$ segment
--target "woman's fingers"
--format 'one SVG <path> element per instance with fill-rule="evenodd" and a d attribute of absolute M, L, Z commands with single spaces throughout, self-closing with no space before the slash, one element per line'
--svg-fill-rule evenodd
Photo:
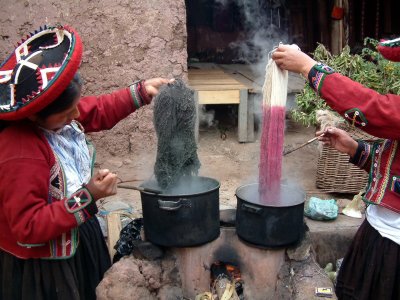
<path fill-rule="evenodd" d="M 95 175 L 95 179 L 97 180 L 101 180 L 110 173 L 110 170 L 108 169 L 100 169 Z"/>
<path fill-rule="evenodd" d="M 152 97 L 156 96 L 158 94 L 159 88 L 163 85 L 170 83 L 171 83 L 176 79 L 169 79 L 158 77 L 160 78 L 154 78 L 148 79 L 144 81 L 144 85 L 148 94 Z"/>
<path fill-rule="evenodd" d="M 96 172 L 96 173 L 86 186 L 92 194 L 96 200 L 112 195 L 116 194 L 117 190 L 117 181 L 118 179 L 116 174 L 112 172 L 108 169 L 102 169 Z"/>
<path fill-rule="evenodd" d="M 109 195 L 113 195 L 116 194 L 117 190 L 117 175 L 114 173 L 109 173 L 102 179 L 101 183 L 105 190 L 105 192 L 111 194 Z"/>

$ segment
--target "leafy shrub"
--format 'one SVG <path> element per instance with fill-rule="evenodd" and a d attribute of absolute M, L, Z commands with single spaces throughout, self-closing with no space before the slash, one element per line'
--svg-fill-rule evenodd
<path fill-rule="evenodd" d="M 312 54 L 315 60 L 323 63 L 331 67 L 337 72 L 350 78 L 382 94 L 400 94 L 400 63 L 394 63 L 384 59 L 376 49 L 378 41 L 367 37 L 364 41 L 364 47 L 360 54 L 351 54 L 350 47 L 346 45 L 338 55 L 333 55 L 320 43 Z M 291 111 L 292 118 L 306 126 L 317 125 L 316 115 L 315 112 L 320 109 L 330 109 L 320 97 L 314 92 L 307 82 L 302 91 L 296 95 L 296 101 L 297 107 Z"/>

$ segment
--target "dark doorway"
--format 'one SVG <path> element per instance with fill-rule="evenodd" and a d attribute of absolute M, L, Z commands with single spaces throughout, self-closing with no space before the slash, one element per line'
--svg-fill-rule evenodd
<path fill-rule="evenodd" d="M 239 63 L 253 63 L 258 61 L 279 42 L 288 42 L 287 35 L 287 9 L 285 5 L 286 1 L 278 0 L 230 0 L 186 0 L 187 16 L 188 44 L 188 52 L 189 60 L 197 62 L 209 62 L 226 64 Z"/>

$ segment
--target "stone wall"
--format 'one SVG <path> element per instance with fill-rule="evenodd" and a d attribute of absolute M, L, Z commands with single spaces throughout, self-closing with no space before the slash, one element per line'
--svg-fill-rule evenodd
<path fill-rule="evenodd" d="M 70 25 L 77 30 L 80 34 L 84 44 L 84 57 L 80 72 L 85 82 L 83 95 L 106 93 L 118 88 L 125 87 L 135 80 L 161 76 L 170 78 L 175 77 L 186 78 L 187 70 L 187 51 L 186 12 L 184 0 L 166 0 L 162 1 L 150 0 L 83 0 L 79 1 L 71 0 L 57 1 L 35 0 L 2 0 L 0 14 L 0 56 L 1 62 L 5 59 L 16 44 L 31 31 L 37 29 L 44 24 L 53 25 L 57 23 Z M 120 156 L 142 150 L 144 141 L 150 146 L 154 146 L 155 136 L 152 121 L 152 106 L 142 109 L 121 122 L 110 131 L 92 135 L 95 144 L 99 154 Z M 136 142 L 141 140 L 141 146 Z"/>

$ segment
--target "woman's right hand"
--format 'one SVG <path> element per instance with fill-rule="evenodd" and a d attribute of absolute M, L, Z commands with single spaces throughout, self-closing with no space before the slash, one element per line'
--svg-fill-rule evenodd
<path fill-rule="evenodd" d="M 147 92 L 150 97 L 153 97 L 157 95 L 161 86 L 166 84 L 171 83 L 175 80 L 173 79 L 160 78 L 162 77 L 158 78 L 155 78 L 147 79 L 144 81 L 144 85 Z"/>
<path fill-rule="evenodd" d="M 107 169 L 98 170 L 86 185 L 86 187 L 89 191 L 95 201 L 108 196 L 115 195 L 117 192 L 117 175 L 111 172 Z"/>
<path fill-rule="evenodd" d="M 318 136 L 318 140 L 324 144 L 332 147 L 342 153 L 348 154 L 351 158 L 355 155 L 358 145 L 358 144 L 346 131 L 333 127 L 328 127 L 323 131 L 319 131 L 315 134 Z"/>

